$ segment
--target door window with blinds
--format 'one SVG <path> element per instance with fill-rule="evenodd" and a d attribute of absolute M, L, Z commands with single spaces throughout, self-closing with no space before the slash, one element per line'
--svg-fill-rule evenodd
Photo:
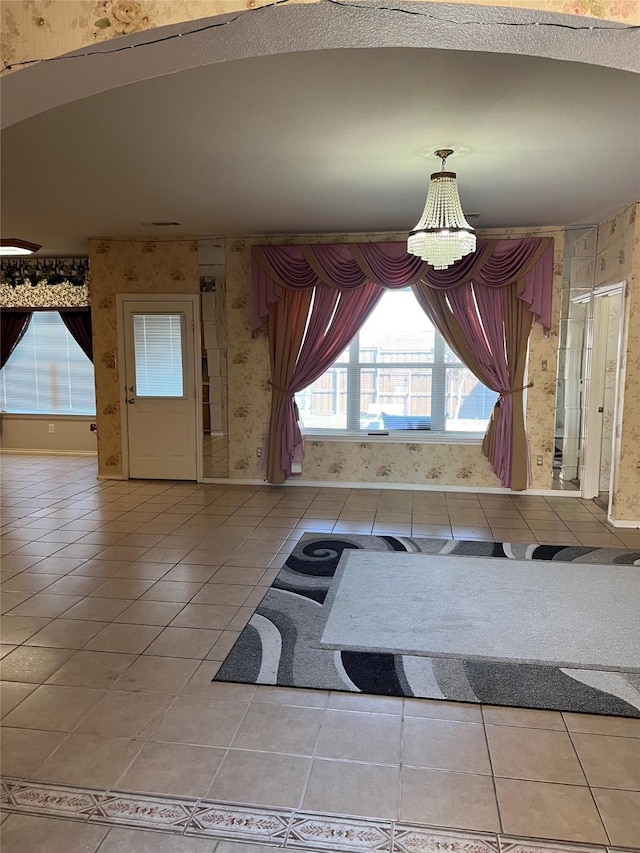
<path fill-rule="evenodd" d="M 4 412 L 19 414 L 77 415 L 96 415 L 93 365 L 73 338 L 56 311 L 34 311 L 26 333 L 15 348 L 5 366 L 0 372 L 0 406 Z"/>
<path fill-rule="evenodd" d="M 183 343 L 184 328 L 183 313 L 139 314 L 133 316 L 133 329 L 135 368 L 135 392 L 138 397 L 153 397 L 184 398 Z"/>

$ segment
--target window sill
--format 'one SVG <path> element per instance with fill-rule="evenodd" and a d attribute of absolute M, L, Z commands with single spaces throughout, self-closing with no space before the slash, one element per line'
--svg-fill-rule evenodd
<path fill-rule="evenodd" d="M 485 433 L 432 432 L 427 430 L 409 430 L 368 433 L 364 431 L 360 433 L 336 430 L 329 431 L 325 430 L 304 430 L 303 434 L 307 441 L 326 442 L 369 443 L 426 444 L 455 445 L 481 445 Z"/>
<path fill-rule="evenodd" d="M 92 422 L 96 420 L 96 415 L 72 414 L 66 414 L 26 413 L 19 413 L 0 411 L 0 417 L 4 419 L 24 419 L 45 420 L 49 421 L 54 420 L 63 420 L 74 421 L 83 420 Z"/>

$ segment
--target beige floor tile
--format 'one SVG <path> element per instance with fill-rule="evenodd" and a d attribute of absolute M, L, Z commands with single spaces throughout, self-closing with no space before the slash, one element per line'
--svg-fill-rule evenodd
<path fill-rule="evenodd" d="M 567 727 L 570 732 L 579 732 L 605 735 L 640 738 L 640 719 L 573 713 L 562 713 Z"/>
<path fill-rule="evenodd" d="M 189 603 L 204 585 L 200 583 L 191 583 L 185 582 L 160 580 L 141 596 L 141 600 L 170 601 Z"/>
<path fill-rule="evenodd" d="M 147 739 L 173 701 L 173 697 L 161 694 L 136 693 L 112 690 L 105 695 L 85 717 L 77 728 L 76 733 L 101 735 L 107 737 L 122 737 Z"/>
<path fill-rule="evenodd" d="M 73 576 L 67 576 L 55 581 L 46 588 L 46 592 L 51 595 L 56 594 L 86 596 L 99 587 L 103 582 L 102 578 Z"/>
<path fill-rule="evenodd" d="M 11 615 L 26 616 L 47 617 L 54 618 L 62 614 L 82 599 L 78 596 L 59 595 L 52 595 L 42 592 L 34 595 L 24 602 L 14 607 Z"/>
<path fill-rule="evenodd" d="M 193 600 L 193 604 L 205 604 L 228 605 L 237 607 L 243 604 L 255 588 L 251 585 L 213 583 L 205 585 L 198 593 Z"/>
<path fill-rule="evenodd" d="M 216 682 L 212 681 L 220 666 L 218 661 L 203 661 L 182 691 L 182 695 L 221 699 L 228 699 L 244 701 L 251 701 L 256 691 L 256 685 L 226 682 Z"/>
<path fill-rule="evenodd" d="M 182 582 L 203 584 L 209 581 L 216 573 L 221 565 L 222 561 L 216 565 L 210 565 L 178 564 L 167 572 L 162 579 L 163 582 L 175 581 Z"/>
<path fill-rule="evenodd" d="M 304 810 L 390 819 L 397 819 L 399 811 L 399 768 L 390 766 L 314 759 L 302 806 Z"/>
<path fill-rule="evenodd" d="M 323 708 L 327 706 L 329 695 L 327 691 L 318 690 L 280 687 L 261 685 L 257 685 L 253 698 L 253 702 L 265 703 L 279 705 L 289 705 L 302 707 Z"/>
<path fill-rule="evenodd" d="M 304 707 L 280 706 L 264 703 L 250 704 L 231 744 L 233 748 L 308 755 L 312 756 L 320 728 L 323 712 L 318 709 Z"/>
<path fill-rule="evenodd" d="M 406 699 L 404 706 L 406 716 L 466 722 L 482 723 L 482 712 L 480 706 L 468 703 L 423 699 Z"/>
<path fill-rule="evenodd" d="M 23 646 L 16 649 L 2 661 L 2 678 L 7 681 L 30 682 L 38 684 L 42 683 L 63 664 L 73 654 L 72 650 L 29 646 Z"/>
<path fill-rule="evenodd" d="M 399 765 L 402 721 L 400 716 L 370 713 L 361 713 L 349 711 L 326 710 L 322 718 L 322 725 L 315 753 L 318 757 L 335 758 L 372 763 Z"/>
<path fill-rule="evenodd" d="M 0 613 L 5 614 L 32 597 L 33 593 L 26 591 L 7 591 L 3 589 L 0 592 Z"/>
<path fill-rule="evenodd" d="M 402 748 L 402 761 L 404 765 L 459 771 L 478 774 L 491 774 L 491 769 L 483 726 L 477 724 L 445 720 L 438 720 L 422 718 L 406 718 L 404 726 Z"/>
<path fill-rule="evenodd" d="M 597 787 L 640 790 L 640 739 L 634 738 L 609 736 L 593 734 L 573 733 L 572 739 L 590 785 Z"/>
<path fill-rule="evenodd" d="M 220 638 L 222 631 L 214 630 L 169 627 L 164 629 L 145 651 L 145 654 L 183 658 L 194 658 L 198 660 L 204 659 L 215 643 Z"/>
<path fill-rule="evenodd" d="M 229 750 L 221 766 L 207 795 L 209 799 L 253 805 L 292 808 L 298 808 L 301 802 L 311 763 L 311 759 L 298 756 L 261 752 L 247 752 L 235 750 Z"/>
<path fill-rule="evenodd" d="M 41 560 L 25 571 L 29 573 L 46 574 L 61 576 L 84 565 L 85 560 L 64 558 L 55 555 Z"/>
<path fill-rule="evenodd" d="M 24 699 L 36 689 L 37 684 L 4 681 L 0 683 L 0 715 L 5 716 L 16 707 Z"/>
<path fill-rule="evenodd" d="M 426 824 L 494 832 L 501 831 L 493 780 L 489 777 L 469 774 L 404 767 L 401 772 L 401 793 L 400 820 Z"/>
<path fill-rule="evenodd" d="M 61 618 L 52 621 L 38 632 L 25 641 L 25 645 L 42 646 L 59 648 L 76 649 L 82 648 L 105 627 L 107 623 L 98 621 L 86 621 Z"/>
<path fill-rule="evenodd" d="M 211 699 L 180 695 L 175 701 L 154 733 L 152 739 L 156 741 L 180 743 L 189 743 L 197 745 L 223 747 L 228 747 L 248 707 L 248 703 L 237 701 Z"/>
<path fill-rule="evenodd" d="M 157 626 L 136 625 L 112 623 L 108 625 L 86 645 L 87 650 L 98 651 L 120 652 L 136 654 L 142 653 L 160 633 L 162 629 Z"/>
<path fill-rule="evenodd" d="M 59 732 L 11 728 L 5 725 L 0 732 L 0 738 L 2 761 L 2 775 L 30 778 L 37 769 L 67 737 L 66 733 Z"/>
<path fill-rule="evenodd" d="M 495 779 L 496 788 L 504 833 L 522 836 L 599 844 L 607 844 L 607 838 L 590 791 L 586 787 L 506 779 Z"/>
<path fill-rule="evenodd" d="M 106 689 L 112 687 L 125 670 L 136 660 L 136 655 L 131 654 L 98 652 L 79 650 L 47 680 L 48 684 Z"/>
<path fill-rule="evenodd" d="M 224 630 L 229 624 L 238 611 L 236 606 L 205 604 L 192 604 L 186 605 L 172 621 L 172 627 L 215 629 Z"/>
<path fill-rule="evenodd" d="M 53 583 L 61 579 L 62 576 L 56 576 L 44 574 L 40 575 L 24 572 L 20 572 L 2 583 L 1 591 L 3 595 L 8 592 L 22 592 L 32 594 L 39 592 L 48 587 Z M 4 567 L 5 558 L 2 558 L 2 564 Z"/>
<path fill-rule="evenodd" d="M 23 643 L 38 632 L 52 620 L 47 618 L 16 616 L 11 616 L 7 615 L 2 618 L 0 628 L 0 635 L 3 643 L 8 644 L 19 644 Z"/>
<path fill-rule="evenodd" d="M 136 599 L 149 589 L 153 585 L 153 581 L 149 580 L 140 580 L 111 578 L 93 592 L 91 595 L 103 598 L 128 599 Z"/>
<path fill-rule="evenodd" d="M 108 598 L 94 597 L 90 592 L 87 597 L 69 609 L 63 616 L 68 619 L 91 620 L 109 622 L 116 618 L 120 613 L 133 603 L 133 599 Z"/>
<path fill-rule="evenodd" d="M 494 776 L 579 785 L 586 785 L 586 780 L 582 771 L 570 738 L 566 732 L 518 727 L 486 725 L 486 730 Z"/>
<path fill-rule="evenodd" d="M 120 570 L 112 579 L 141 580 L 146 580 L 154 582 L 160 580 L 171 568 L 171 564 L 148 562 L 141 562 L 137 561 L 128 564 L 125 568 Z"/>
<path fill-rule="evenodd" d="M 72 732 L 76 726 L 96 704 L 103 695 L 102 691 L 93 689 L 44 685 L 39 687 L 5 718 L 4 724 L 13 727 L 63 732 Z"/>
<path fill-rule="evenodd" d="M 34 779 L 82 787 L 113 787 L 142 747 L 143 742 L 123 737 L 105 737 L 101 735 L 72 733 L 33 775 Z"/>
<path fill-rule="evenodd" d="M 519 726 L 527 728 L 535 728 L 565 731 L 565 726 L 562 714 L 556 711 L 537 710 L 531 709 L 494 706 L 482 706 L 482 713 L 486 724 L 501 726 Z"/>
<path fill-rule="evenodd" d="M 593 794 L 609 837 L 612 844 L 623 847 L 640 848 L 640 793 L 633 791 L 623 791 L 594 788 Z"/>
<path fill-rule="evenodd" d="M 259 567 L 244 567 L 224 566 L 217 570 L 211 579 L 211 583 L 250 585 L 254 585 L 258 583 L 265 572 L 265 568 Z"/>
<path fill-rule="evenodd" d="M 126 623 L 144 625 L 151 625 L 166 626 L 180 613 L 184 606 L 183 603 L 150 601 L 135 601 L 113 620 L 117 623 Z"/>
<path fill-rule="evenodd" d="M 225 750 L 208 747 L 166 743 L 146 743 L 135 760 L 118 782 L 118 788 L 125 790 L 174 795 L 178 792 L 183 797 L 203 797 L 207 792 L 214 776 L 220 765 L 225 754 Z"/>
<path fill-rule="evenodd" d="M 64 853 L 94 853 L 108 831 L 108 827 L 92 824 L 19 814 L 13 814 L 3 823 L 2 830 L 3 853 L 40 853 L 40 851 L 64 851 Z"/>
<path fill-rule="evenodd" d="M 139 657 L 118 680 L 114 686 L 116 690 L 136 692 L 176 694 L 180 692 L 194 673 L 198 665 L 197 661 L 183 658 L 165 657 L 157 657 L 149 655 Z"/>

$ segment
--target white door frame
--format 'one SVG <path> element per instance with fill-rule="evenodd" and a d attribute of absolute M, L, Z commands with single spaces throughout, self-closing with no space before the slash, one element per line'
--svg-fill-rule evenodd
<path fill-rule="evenodd" d="M 592 500 L 599 495 L 602 431 L 602 418 L 601 403 L 604 393 L 607 339 L 607 325 L 604 321 L 604 307 L 603 297 L 621 295 L 624 304 L 626 289 L 626 280 L 602 286 L 574 298 L 572 302 L 588 304 L 587 334 L 587 348 L 591 344 L 586 353 L 583 381 L 585 390 L 583 396 L 583 434 L 581 438 L 580 477 L 581 497 Z M 620 359 L 624 318 L 624 309 L 620 313 L 613 427 L 614 443 L 619 419 L 619 401 Z M 614 452 L 612 456 L 609 496 L 608 516 L 610 516 L 615 479 L 617 474 L 617 460 Z"/>
<path fill-rule="evenodd" d="M 194 328 L 191 332 L 194 337 L 194 369 L 196 417 L 196 425 L 197 483 L 202 480 L 202 368 L 200 334 L 200 294 L 168 294 L 129 293 L 131 294 L 116 294 L 118 357 L 117 368 L 120 388 L 121 442 L 123 479 L 130 479 L 130 469 L 128 433 L 128 406 L 126 402 L 127 397 L 124 316 L 124 307 L 126 302 L 134 301 L 141 302 L 182 302 L 193 305 Z"/>

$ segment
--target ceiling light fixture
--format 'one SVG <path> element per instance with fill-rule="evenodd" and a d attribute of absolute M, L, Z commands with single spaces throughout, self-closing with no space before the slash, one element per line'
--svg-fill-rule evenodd
<path fill-rule="evenodd" d="M 41 245 L 22 240 L 15 238 L 8 238 L 6 239 L 0 239 L 0 256 L 22 256 L 32 254 L 40 249 Z"/>
<path fill-rule="evenodd" d="M 456 181 L 456 173 L 445 171 L 446 158 L 453 154 L 453 149 L 441 149 L 434 152 L 442 161 L 441 171 L 431 174 L 431 180 L 423 213 L 418 223 L 409 235 L 407 243 L 408 252 L 421 258 L 435 269 L 446 269 L 458 260 L 474 251 L 476 247 L 476 238 L 474 230 L 467 221 L 462 209 Z"/>

